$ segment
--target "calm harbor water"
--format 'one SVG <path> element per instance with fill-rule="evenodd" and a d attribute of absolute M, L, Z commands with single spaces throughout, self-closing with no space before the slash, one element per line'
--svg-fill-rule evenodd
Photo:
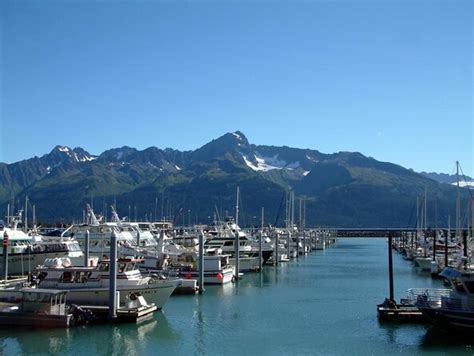
<path fill-rule="evenodd" d="M 105 325 L 49 331 L 21 331 L 1 330 L 0 353 L 5 355 L 26 354 L 64 354 L 72 352 L 76 355 L 150 354 L 189 355 L 195 354 L 226 355 L 268 354 L 295 355 L 374 355 L 387 354 L 474 355 L 473 341 L 447 334 L 442 331 L 421 325 L 388 326 L 378 324 L 375 307 L 388 295 L 387 260 L 387 243 L 385 239 L 340 239 L 335 247 L 324 251 L 316 251 L 307 256 L 278 267 L 266 267 L 262 274 L 248 274 L 240 282 L 222 287 L 208 287 L 202 296 L 182 296 L 172 297 L 161 313 L 156 313 L 154 317 L 137 325 Z M 394 253 L 394 266 L 396 299 L 403 297 L 409 287 L 442 287 L 441 283 L 416 272 L 410 263 Z"/>

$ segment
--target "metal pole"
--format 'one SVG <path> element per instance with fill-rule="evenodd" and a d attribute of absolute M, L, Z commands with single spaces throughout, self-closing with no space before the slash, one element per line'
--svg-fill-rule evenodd
<path fill-rule="evenodd" d="M 291 253 L 291 233 L 292 232 L 288 231 L 287 236 L 287 257 L 289 260 Z"/>
<path fill-rule="evenodd" d="M 90 234 L 89 230 L 86 230 L 85 235 L 85 253 L 84 258 L 85 258 L 84 262 L 84 266 L 86 266 L 87 267 L 89 263 L 89 256 L 90 238 Z"/>
<path fill-rule="evenodd" d="M 7 283 L 8 275 L 8 243 L 9 239 L 7 231 L 5 231 L 3 237 L 3 267 L 5 284 Z"/>
<path fill-rule="evenodd" d="M 448 261 L 449 263 L 448 256 L 448 249 L 447 247 L 449 242 L 451 238 L 450 221 L 450 215 L 448 215 L 448 227 L 445 244 L 446 249 L 445 254 L 445 267 L 448 267 Z"/>
<path fill-rule="evenodd" d="M 463 239 L 463 256 L 467 258 L 468 256 L 468 250 L 467 235 L 467 231 L 462 231 Z M 467 264 L 467 261 L 466 262 Z"/>
<path fill-rule="evenodd" d="M 392 235 L 393 234 L 389 233 L 388 242 L 388 247 L 389 277 L 389 291 L 390 295 L 389 297 L 390 301 L 395 301 L 394 298 L 394 290 L 393 271 L 392 248 Z"/>
<path fill-rule="evenodd" d="M 25 207 L 24 224 L 24 229 L 25 233 L 28 233 L 28 220 L 27 222 L 28 216 L 28 196 L 26 196 L 25 199 Z"/>
<path fill-rule="evenodd" d="M 275 231 L 275 238 L 274 249 L 273 264 L 275 267 L 278 263 L 278 258 L 279 240 L 279 236 L 277 231 Z"/>
<path fill-rule="evenodd" d="M 261 229 L 259 241 L 259 270 L 261 273 L 263 266 L 263 261 L 262 244 L 263 236 L 264 230 L 263 232 L 264 226 L 264 209 L 262 206 L 261 219 Z"/>
<path fill-rule="evenodd" d="M 450 230 L 446 231 L 445 242 L 445 249 L 444 254 L 445 266 L 443 267 L 448 267 L 448 245 L 450 232 L 448 231 Z"/>
<path fill-rule="evenodd" d="M 436 240 L 437 232 L 435 229 L 433 237 L 433 247 L 432 260 L 435 261 L 436 261 Z"/>
<path fill-rule="evenodd" d="M 240 238 L 239 233 L 237 230 L 235 233 L 235 274 L 234 276 L 237 281 L 239 279 L 240 261 L 240 252 L 239 254 L 240 246 Z"/>
<path fill-rule="evenodd" d="M 117 271 L 117 235 L 113 229 L 111 236 L 110 257 L 109 282 L 109 318 L 113 319 L 117 317 L 116 313 L 117 307 L 116 287 Z"/>
<path fill-rule="evenodd" d="M 140 245 L 140 232 L 138 229 L 136 235 L 136 239 L 137 247 L 141 246 Z"/>
<path fill-rule="evenodd" d="M 299 235 L 299 230 L 296 235 L 296 250 L 297 252 L 296 257 L 299 258 L 299 252 L 300 254 L 299 248 L 299 244 L 300 240 Z"/>
<path fill-rule="evenodd" d="M 200 231 L 199 236 L 199 271 L 198 280 L 199 288 L 198 290 L 199 294 L 202 294 L 204 290 L 204 250 L 203 246 L 204 242 L 204 235 L 202 231 Z"/>
<path fill-rule="evenodd" d="M 303 253 L 306 254 L 306 241 L 305 230 L 303 230 Z"/>

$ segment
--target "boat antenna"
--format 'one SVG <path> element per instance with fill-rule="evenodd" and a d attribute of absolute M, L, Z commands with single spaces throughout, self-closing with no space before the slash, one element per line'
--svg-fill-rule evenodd
<path fill-rule="evenodd" d="M 96 217 L 90 205 L 87 202 L 86 206 L 87 208 L 87 212 L 90 217 L 91 222 L 90 225 L 94 226 L 98 226 L 100 225 L 99 222 Z"/>

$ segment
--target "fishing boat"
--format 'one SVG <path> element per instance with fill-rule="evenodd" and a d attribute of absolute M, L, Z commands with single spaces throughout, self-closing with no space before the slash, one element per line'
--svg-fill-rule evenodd
<path fill-rule="evenodd" d="M 21 212 L 17 217 L 12 217 L 12 222 L 10 226 L 7 226 L 0 220 L 0 234 L 8 244 L 7 248 L 8 256 L 8 275 L 24 275 L 32 271 L 36 266 L 41 264 L 47 259 L 51 258 L 68 257 L 72 264 L 84 263 L 84 257 L 81 249 L 77 241 L 71 238 L 49 237 L 44 237 L 34 232 L 27 233 L 18 228 L 21 221 Z M 0 248 L 0 258 L 3 258 L 3 250 Z M 3 274 L 3 266 L 0 266 L 0 273 Z"/>
<path fill-rule="evenodd" d="M 108 305 L 109 297 L 109 278 L 110 260 L 103 259 L 96 266 L 78 267 L 70 266 L 66 259 L 47 260 L 45 264 L 36 268 L 35 275 L 38 288 L 65 290 L 69 291 L 68 298 L 71 303 L 93 305 Z M 143 277 L 138 267 L 142 260 L 131 258 L 117 260 L 117 290 L 120 294 L 120 303 L 125 303 L 132 294 L 140 293 L 149 302 L 154 304 L 161 309 L 175 289 L 179 282 L 178 278 L 165 278 L 151 274 Z"/>
<path fill-rule="evenodd" d="M 457 269 L 451 267 L 447 267 L 441 272 L 441 276 L 447 279 L 451 284 L 451 289 L 409 289 L 409 295 L 416 305 L 431 322 L 451 329 L 452 328 L 474 333 L 474 271 Z"/>
<path fill-rule="evenodd" d="M 235 265 L 236 237 L 237 233 L 239 236 L 239 244 L 238 248 L 239 254 L 239 267 L 240 271 L 247 271 L 259 269 L 259 242 L 251 239 L 248 236 L 234 221 L 232 217 L 227 217 L 224 222 L 220 224 L 216 224 L 214 229 L 208 231 L 206 240 L 204 244 L 205 251 L 214 250 L 221 250 L 223 254 L 229 254 L 233 257 L 230 258 L 230 263 Z M 262 242 L 262 264 L 266 263 L 273 253 L 274 248 L 270 241 L 265 239 Z"/>
<path fill-rule="evenodd" d="M 0 326 L 9 327 L 21 326 L 22 327 L 41 327 L 39 328 L 69 327 L 73 318 L 73 314 L 69 312 L 66 306 L 66 297 L 67 291 L 50 289 L 24 288 L 20 291 L 22 296 L 19 303 L 2 303 L 0 311 Z"/>

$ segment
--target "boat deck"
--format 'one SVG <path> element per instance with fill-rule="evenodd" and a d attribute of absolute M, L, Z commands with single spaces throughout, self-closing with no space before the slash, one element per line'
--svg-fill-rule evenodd
<path fill-rule="evenodd" d="M 136 308 L 126 308 L 122 307 L 117 309 L 116 317 L 115 322 L 138 322 L 150 316 L 158 309 L 156 305 L 152 304 L 151 305 L 143 306 Z M 96 320 L 97 322 L 106 321 L 110 321 L 109 316 L 109 306 L 81 305 L 80 307 L 81 309 L 90 311 L 97 318 Z"/>

